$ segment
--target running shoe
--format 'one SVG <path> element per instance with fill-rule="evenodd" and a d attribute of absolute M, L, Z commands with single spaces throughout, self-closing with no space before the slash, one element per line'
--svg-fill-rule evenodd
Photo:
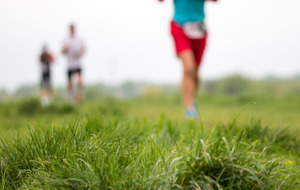
<path fill-rule="evenodd" d="M 198 119 L 199 115 L 198 117 L 198 113 L 196 109 L 194 108 L 190 109 L 187 109 L 185 112 L 185 118 L 188 119 L 192 119 L 193 120 Z"/>

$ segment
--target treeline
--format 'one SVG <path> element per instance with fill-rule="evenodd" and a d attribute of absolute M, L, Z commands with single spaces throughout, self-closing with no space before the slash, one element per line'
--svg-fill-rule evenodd
<path fill-rule="evenodd" d="M 252 79 L 239 75 L 234 75 L 223 78 L 214 80 L 203 80 L 201 88 L 201 93 L 231 96 L 249 95 L 256 96 L 277 96 L 300 95 L 300 75 L 289 78 L 282 79 L 284 78 L 269 77 L 259 80 Z M 172 95 L 179 92 L 179 84 L 167 84 L 161 85 L 148 83 L 130 82 L 126 82 L 117 86 L 113 86 L 99 83 L 86 85 L 84 89 L 85 100 L 93 100 L 106 97 L 123 98 L 130 98 L 140 96 L 151 96 Z M 7 93 L 4 89 L 0 90 L 0 100 L 15 99 L 27 97 L 35 97 L 39 95 L 39 89 L 38 85 L 26 85 L 20 87 L 12 93 Z M 61 99 L 65 98 L 65 88 L 59 87 L 54 89 L 55 98 Z"/>
<path fill-rule="evenodd" d="M 239 75 L 235 75 L 217 80 L 205 81 L 203 84 L 203 91 L 206 93 L 226 95 L 268 95 L 268 96 L 272 95 L 276 96 L 291 95 L 300 95 L 300 75 L 285 79 L 272 77 L 268 77 L 261 80 L 255 80 L 243 77 Z"/>

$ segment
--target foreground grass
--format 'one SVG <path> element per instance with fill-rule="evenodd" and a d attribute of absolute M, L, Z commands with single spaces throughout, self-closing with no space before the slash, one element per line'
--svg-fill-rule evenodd
<path fill-rule="evenodd" d="M 272 97 L 268 98 L 258 97 L 235 97 L 201 96 L 199 100 L 199 110 L 202 116 L 202 122 L 189 122 L 183 120 L 183 112 L 179 96 L 153 96 L 119 101 L 108 99 L 93 102 L 77 107 L 61 102 L 57 102 L 44 109 L 40 107 L 37 99 L 20 100 L 19 102 L 4 103 L 0 104 L 0 183 L 0 189 L 299 189 L 300 177 L 298 172 L 300 164 L 300 157 L 299 118 L 300 104 L 298 96 L 285 98 Z M 263 118 L 262 122 L 254 121 L 252 118 Z M 233 119 L 239 114 L 238 120 Z M 285 128 L 290 125 L 289 131 Z"/>
<path fill-rule="evenodd" d="M 0 148 L 0 176 L 2 189 L 139 189 L 296 189 L 300 186 L 299 166 L 296 162 L 297 155 L 300 151 L 299 139 L 283 130 L 277 131 L 262 126 L 260 122 L 251 122 L 243 126 L 238 126 L 235 122 L 231 122 L 227 125 L 219 125 L 209 128 L 204 128 L 200 122 L 175 122 L 167 119 L 162 115 L 159 121 L 151 121 L 118 117 L 100 117 L 86 116 L 76 121 L 70 121 L 67 126 L 45 127 L 37 127 L 27 136 L 20 136 L 9 142 L 2 141 Z"/>

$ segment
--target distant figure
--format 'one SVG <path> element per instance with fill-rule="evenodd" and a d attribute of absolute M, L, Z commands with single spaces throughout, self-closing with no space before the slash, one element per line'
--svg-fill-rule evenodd
<path fill-rule="evenodd" d="M 71 101 L 75 101 L 78 103 L 82 103 L 83 101 L 83 97 L 82 92 L 83 88 L 82 75 L 82 60 L 81 60 L 85 52 L 85 46 L 83 42 L 76 34 L 76 28 L 74 24 L 69 25 L 69 31 L 70 33 L 68 37 L 64 40 L 63 44 L 62 53 L 67 57 L 68 63 L 68 88 L 67 86 L 68 92 L 68 96 Z"/>
<path fill-rule="evenodd" d="M 200 84 L 200 79 L 198 73 L 201 63 L 204 51 L 206 46 L 207 36 L 207 31 L 204 20 L 205 20 L 204 5 L 206 0 L 174 0 L 175 13 L 173 19 L 171 23 L 171 33 L 173 37 L 177 56 L 180 58 L 183 64 L 183 78 L 181 86 L 181 91 L 185 108 L 185 117 L 189 119 L 194 119 L 198 118 L 198 114 L 197 110 L 196 101 L 197 92 Z M 216 0 L 209 0 L 212 1 L 218 1 Z M 158 0 L 163 1 L 165 0 Z"/>
<path fill-rule="evenodd" d="M 40 94 L 41 104 L 44 106 L 48 105 L 50 102 L 52 98 L 52 94 L 51 75 L 51 65 L 54 61 L 53 55 L 50 54 L 46 45 L 45 45 L 42 50 L 40 57 L 40 61 L 42 69 L 41 91 Z"/>

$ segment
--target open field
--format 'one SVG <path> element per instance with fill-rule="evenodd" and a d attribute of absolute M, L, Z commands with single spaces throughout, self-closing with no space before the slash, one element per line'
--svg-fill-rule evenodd
<path fill-rule="evenodd" d="M 201 119 L 197 121 L 188 121 L 184 119 L 180 96 L 175 93 L 163 93 L 154 89 L 140 95 L 129 98 L 90 97 L 85 104 L 78 106 L 71 105 L 60 99 L 43 109 L 36 98 L 25 98 L 11 99 L 0 103 L 0 189 L 166 189 L 300 189 L 300 101 L 298 93 L 286 93 L 252 94 L 244 91 L 232 94 L 228 93 L 206 92 L 199 95 L 198 102 L 198 109 L 201 114 Z"/>
<path fill-rule="evenodd" d="M 192 122 L 184 120 L 182 106 L 178 95 L 168 95 L 164 96 L 147 96 L 124 100 L 108 99 L 88 102 L 81 106 L 74 107 L 65 103 L 56 103 L 44 109 L 40 108 L 37 99 L 21 100 L 9 103 L 1 103 L 1 121 L 0 128 L 2 141 L 1 146 L 1 185 L 2 189 L 71 189 L 206 189 L 298 189 L 300 180 L 299 170 L 300 158 L 300 138 L 299 123 L 300 103 L 298 97 L 290 97 L 256 98 L 252 100 L 244 97 L 230 97 L 201 95 L 198 101 L 201 114 L 201 121 Z"/>

